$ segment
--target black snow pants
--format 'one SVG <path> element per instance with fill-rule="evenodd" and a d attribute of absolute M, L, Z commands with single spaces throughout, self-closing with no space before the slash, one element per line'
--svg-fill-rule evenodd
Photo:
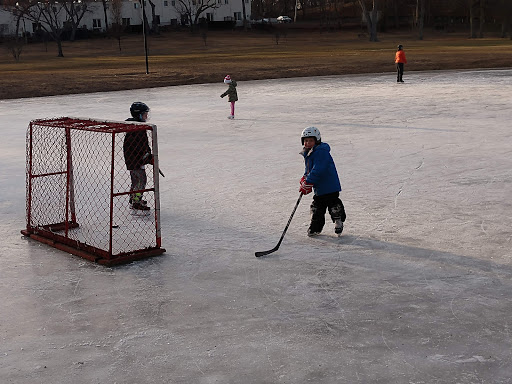
<path fill-rule="evenodd" d="M 336 219 L 340 219 L 343 223 L 346 219 L 346 215 L 343 203 L 339 198 L 339 192 L 338 192 L 328 194 L 319 196 L 314 196 L 310 207 L 311 217 L 310 232 L 320 233 L 325 225 L 325 218 L 326 210 L 328 209 L 331 218 L 334 223 Z"/>
<path fill-rule="evenodd" d="M 403 82 L 403 79 L 402 79 L 404 71 L 404 63 L 398 63 L 396 64 L 397 70 L 397 82 Z"/>

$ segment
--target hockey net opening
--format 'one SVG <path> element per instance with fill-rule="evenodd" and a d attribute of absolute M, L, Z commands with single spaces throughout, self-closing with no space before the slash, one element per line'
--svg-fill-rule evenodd
<path fill-rule="evenodd" d="M 59 118 L 32 120 L 28 126 L 26 142 L 26 228 L 22 233 L 35 239 L 71 253 L 105 265 L 114 265 L 160 254 L 166 251 L 161 246 L 157 132 L 156 125 L 144 123 L 105 121 L 79 118 L 64 117 Z"/>

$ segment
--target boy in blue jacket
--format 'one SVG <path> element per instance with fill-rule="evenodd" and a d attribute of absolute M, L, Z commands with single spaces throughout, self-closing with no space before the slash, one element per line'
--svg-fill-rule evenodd
<path fill-rule="evenodd" d="M 324 226 L 326 210 L 328 209 L 331 218 L 335 226 L 335 234 L 341 235 L 343 228 L 343 223 L 346 219 L 346 213 L 342 202 L 339 197 L 341 187 L 336 167 L 330 153 L 330 146 L 326 143 L 322 143 L 320 132 L 316 127 L 308 127 L 301 133 L 301 139 L 304 150 L 300 153 L 304 156 L 305 164 L 305 172 L 301 179 L 299 191 L 304 195 L 308 194 L 314 190 L 314 194 L 313 201 L 311 205 L 311 222 L 308 232 L 308 236 L 315 236 L 321 233 Z"/>

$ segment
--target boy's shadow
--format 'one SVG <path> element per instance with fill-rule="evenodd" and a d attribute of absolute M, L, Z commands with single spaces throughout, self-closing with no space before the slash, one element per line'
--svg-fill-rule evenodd
<path fill-rule="evenodd" d="M 389 242 L 347 234 L 343 234 L 339 237 L 334 235 L 321 234 L 311 239 L 320 242 L 325 242 L 334 245 L 343 253 L 343 246 L 349 246 L 371 250 L 380 251 L 412 258 L 429 261 L 451 266 L 456 266 L 479 271 L 505 274 L 512 278 L 512 266 L 497 263 L 493 261 L 453 253 Z"/>

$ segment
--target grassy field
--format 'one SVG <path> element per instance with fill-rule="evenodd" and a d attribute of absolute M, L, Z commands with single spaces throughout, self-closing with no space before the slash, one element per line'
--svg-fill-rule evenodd
<path fill-rule="evenodd" d="M 317 31 L 305 32 L 290 30 L 278 39 L 271 33 L 234 31 L 224 32 L 210 32 L 206 35 L 183 32 L 171 32 L 148 38 L 149 56 L 149 75 L 146 71 L 142 36 L 133 35 L 122 38 L 120 52 L 117 39 L 101 38 L 63 43 L 64 57 L 58 58 L 55 42 L 25 45 L 19 62 L 15 62 L 4 46 L 0 58 L 0 68 L 3 83 L 0 89 L 0 99 L 31 97 L 154 87 L 198 83 L 221 82 L 224 76 L 229 73 L 237 80 L 365 73 L 394 72 L 394 54 L 398 43 L 403 44 L 408 60 L 406 71 L 449 69 L 490 68 L 512 67 L 512 40 L 496 38 L 468 39 L 467 33 L 451 34 L 435 32 L 426 33 L 424 41 L 417 40 L 411 33 L 380 33 L 378 42 L 372 43 L 355 31 L 322 32 Z"/>

